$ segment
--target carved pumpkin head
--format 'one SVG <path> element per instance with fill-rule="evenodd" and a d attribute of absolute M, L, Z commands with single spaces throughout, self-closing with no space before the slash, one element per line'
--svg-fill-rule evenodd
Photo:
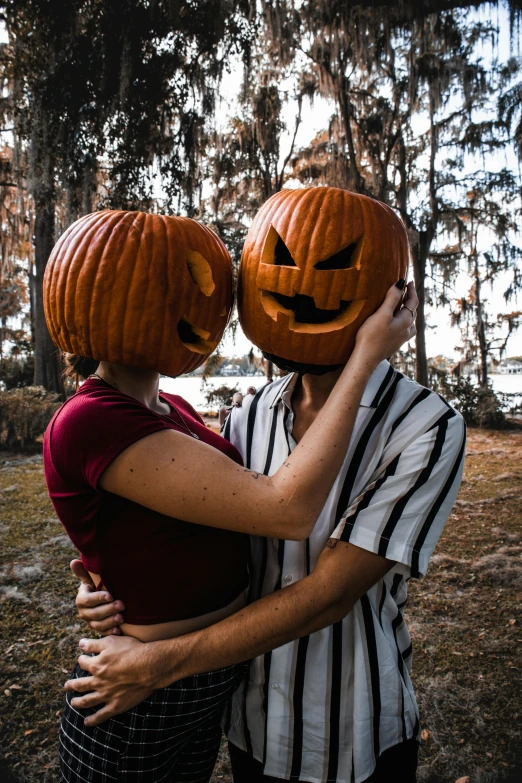
<path fill-rule="evenodd" d="M 406 277 L 409 255 L 407 236 L 403 224 L 389 207 L 370 198 L 332 187 L 316 187 L 296 190 L 284 190 L 271 197 L 258 212 L 247 235 L 241 261 L 239 287 L 239 310 L 242 327 L 248 338 L 265 353 L 300 364 L 328 366 L 346 363 L 353 349 L 358 328 L 381 304 L 389 287 L 399 279 Z"/>
<path fill-rule="evenodd" d="M 44 281 L 44 302 L 46 319 L 52 339 L 61 350 L 83 356 L 175 376 L 195 369 L 212 353 L 221 338 L 229 317 L 232 303 L 232 277 L 230 257 L 221 240 L 209 229 L 189 218 L 120 211 L 103 211 L 88 215 L 75 222 L 61 237 L 54 248 L 47 266 Z"/>

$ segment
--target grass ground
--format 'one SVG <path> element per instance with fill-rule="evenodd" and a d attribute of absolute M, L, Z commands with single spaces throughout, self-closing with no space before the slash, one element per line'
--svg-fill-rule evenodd
<path fill-rule="evenodd" d="M 470 432 L 465 480 L 456 505 L 435 554 L 426 580 L 412 585 L 407 617 L 414 641 L 414 678 L 421 710 L 424 742 L 421 753 L 419 783 L 480 783 L 521 782 L 522 757 L 522 435 L 520 431 L 502 433 L 475 430 Z M 73 602 L 76 585 L 67 568 L 75 553 L 54 514 L 46 493 L 40 456 L 0 455 L 0 781 L 7 780 L 9 770 L 20 783 L 57 783 L 56 744 L 62 699 L 61 686 L 76 656 L 82 626 L 76 621 Z M 224 749 L 212 780 L 228 783 L 231 779 Z"/>

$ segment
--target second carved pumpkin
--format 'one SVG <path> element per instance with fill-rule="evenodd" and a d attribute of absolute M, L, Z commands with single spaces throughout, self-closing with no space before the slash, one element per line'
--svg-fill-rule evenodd
<path fill-rule="evenodd" d="M 59 239 L 48 262 L 44 282 L 44 302 L 47 324 L 54 343 L 62 350 L 85 357 L 113 362 L 145 370 L 156 370 L 165 375 L 176 376 L 195 369 L 212 353 L 221 338 L 229 317 L 232 303 L 232 272 L 229 254 L 220 239 L 209 229 L 189 218 L 120 211 L 103 211 L 88 215 L 75 222 Z"/>
<path fill-rule="evenodd" d="M 332 187 L 315 187 L 296 190 L 284 190 L 271 197 L 258 212 L 247 235 L 242 256 L 239 280 L 239 308 L 242 327 L 248 338 L 266 354 L 303 364 L 334 365 L 345 363 L 353 349 L 358 328 L 381 304 L 389 287 L 407 274 L 409 250 L 406 232 L 401 221 L 389 207 L 370 198 Z"/>

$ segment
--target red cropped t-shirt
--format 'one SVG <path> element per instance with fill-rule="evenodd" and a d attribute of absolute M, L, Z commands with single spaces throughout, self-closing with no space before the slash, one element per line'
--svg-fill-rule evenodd
<path fill-rule="evenodd" d="M 99 488 L 100 477 L 115 458 L 131 445 L 146 436 L 165 429 L 173 429 L 191 437 L 182 426 L 175 423 L 176 413 L 171 418 L 155 413 L 136 400 L 99 379 L 89 379 L 57 412 L 46 431 L 44 445 L 44 468 L 49 494 L 58 516 L 81 555 L 84 566 L 90 571 L 100 575 L 106 588 L 126 605 L 125 620 L 130 623 L 151 624 L 194 617 L 225 607 L 247 587 L 248 538 L 243 534 L 186 522 L 163 515 Z M 204 442 L 213 446 L 241 465 L 240 453 L 228 442 L 207 428 L 198 414 L 186 401 L 176 395 L 162 394 L 162 400 L 180 413 L 189 427 Z"/>

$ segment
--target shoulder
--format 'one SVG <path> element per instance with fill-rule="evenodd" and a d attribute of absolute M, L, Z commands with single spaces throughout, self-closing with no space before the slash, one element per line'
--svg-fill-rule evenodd
<path fill-rule="evenodd" d="M 448 419 L 453 418 L 463 422 L 463 418 L 459 412 L 454 408 L 439 394 L 435 391 L 424 386 L 396 371 L 399 377 L 399 382 L 396 387 L 394 401 L 397 408 L 412 414 L 413 418 L 420 420 L 431 414 L 445 414 Z"/>
<path fill-rule="evenodd" d="M 126 441 L 134 435 L 136 440 L 152 431 L 166 427 L 159 416 L 134 398 L 108 386 L 95 384 L 87 386 L 87 381 L 79 391 L 66 401 L 58 411 L 48 427 L 46 437 L 53 450 L 58 443 L 63 447 L 69 446 L 84 451 L 90 447 L 101 448 L 108 443 L 118 439 Z"/>
<path fill-rule="evenodd" d="M 402 447 L 421 439 L 429 439 L 439 433 L 444 434 L 444 440 L 447 448 L 461 450 L 465 439 L 466 426 L 462 415 L 456 410 L 438 393 L 419 384 L 415 381 L 399 374 L 400 378 L 396 386 L 393 401 L 388 410 L 387 423 L 389 431 L 389 442 L 394 442 Z"/>
<path fill-rule="evenodd" d="M 162 418 L 135 399 L 108 386 L 86 382 L 77 393 L 67 401 L 57 413 L 46 431 L 45 446 L 46 462 L 52 463 L 56 472 L 66 480 L 84 480 L 95 488 L 102 472 L 121 452 L 138 440 L 168 427 Z"/>
<path fill-rule="evenodd" d="M 79 430 L 89 428 L 95 423 L 98 429 L 103 422 L 110 420 L 116 422 L 132 417 L 141 416 L 151 417 L 155 415 L 138 401 L 133 398 L 107 386 L 88 386 L 84 385 L 76 393 L 67 400 L 57 412 L 50 425 L 54 432 L 70 429 Z"/>

